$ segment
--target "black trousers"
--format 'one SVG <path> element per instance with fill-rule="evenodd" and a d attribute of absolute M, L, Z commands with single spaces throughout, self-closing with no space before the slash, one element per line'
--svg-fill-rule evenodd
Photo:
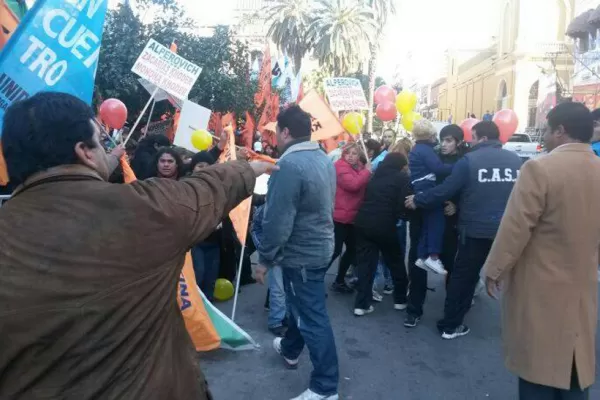
<path fill-rule="evenodd" d="M 550 387 L 532 383 L 519 378 L 519 400 L 589 400 L 589 388 L 582 390 L 579 385 L 577 372 L 574 364 L 571 377 L 571 388 L 567 390 Z"/>
<path fill-rule="evenodd" d="M 425 302 L 427 291 L 427 282 L 428 280 L 427 271 L 416 266 L 415 263 L 418 258 L 418 245 L 422 227 L 422 219 L 418 210 L 411 217 L 409 223 L 410 248 L 408 255 L 409 285 L 408 304 L 407 313 L 415 317 L 421 317 L 423 313 L 423 306 Z"/>
<path fill-rule="evenodd" d="M 334 222 L 334 226 L 335 246 L 333 255 L 329 265 L 330 268 L 333 263 L 342 253 L 344 243 L 346 247 L 345 251 L 340 260 L 337 273 L 336 282 L 341 284 L 345 282 L 345 277 L 351 264 L 356 264 L 356 244 L 354 228 L 354 224 L 347 224 L 336 222 Z"/>
<path fill-rule="evenodd" d="M 448 283 L 444 311 L 444 318 L 438 322 L 437 326 L 440 331 L 447 330 L 453 330 L 463 323 L 464 318 L 470 308 L 475 290 L 480 277 L 480 272 L 486 260 L 492 245 L 494 239 L 486 239 L 474 238 L 462 236 L 459 239 L 458 251 L 454 268 Z"/>
<path fill-rule="evenodd" d="M 383 259 L 391 274 L 394 282 L 394 300 L 396 304 L 405 304 L 407 301 L 407 291 L 408 279 L 400 245 L 395 227 L 391 229 L 374 232 L 370 232 L 357 227 L 355 229 L 356 236 L 357 252 L 358 282 L 356 287 L 357 291 L 355 302 L 355 308 L 368 309 L 372 301 L 372 288 L 375 277 L 380 253 L 382 254 Z"/>
<path fill-rule="evenodd" d="M 448 287 L 448 283 L 453 272 L 458 249 L 459 237 L 459 233 L 455 223 L 451 221 L 451 218 L 447 218 L 443 239 L 442 253 L 440 254 L 440 258 L 448 274 L 446 278 L 446 288 Z"/>

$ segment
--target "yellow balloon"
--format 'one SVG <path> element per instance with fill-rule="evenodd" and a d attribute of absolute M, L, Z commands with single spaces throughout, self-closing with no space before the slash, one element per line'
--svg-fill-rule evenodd
<path fill-rule="evenodd" d="M 364 125 L 364 121 L 363 117 L 360 113 L 352 112 L 345 115 L 343 119 L 342 124 L 345 130 L 351 134 L 356 135 L 360 134 Z"/>
<path fill-rule="evenodd" d="M 214 294 L 214 298 L 220 301 L 225 301 L 230 299 L 234 294 L 234 289 L 233 285 L 230 281 L 226 279 L 221 278 L 216 281 L 215 285 Z"/>
<path fill-rule="evenodd" d="M 417 103 L 417 95 L 413 92 L 407 90 L 403 90 L 397 95 L 395 104 L 397 109 L 401 114 L 405 114 L 413 111 Z"/>
<path fill-rule="evenodd" d="M 420 114 L 413 111 L 411 111 L 402 115 L 402 124 L 405 129 L 411 133 L 414 127 L 414 122 L 422 119 L 423 118 Z"/>
<path fill-rule="evenodd" d="M 210 133 L 205 130 L 197 130 L 192 133 L 191 138 L 191 142 L 194 148 L 198 149 L 200 151 L 206 150 L 210 148 L 212 144 L 212 137 Z"/>

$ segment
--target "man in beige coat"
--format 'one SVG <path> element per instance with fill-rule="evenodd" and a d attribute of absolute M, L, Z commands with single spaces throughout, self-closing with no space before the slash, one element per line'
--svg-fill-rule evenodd
<path fill-rule="evenodd" d="M 565 103 L 557 106 L 548 115 L 544 142 L 550 154 L 526 163 L 514 188 L 492 249 L 485 265 L 488 293 L 495 298 L 502 285 L 503 293 L 503 338 L 507 368 L 519 376 L 519 395 L 522 400 L 568 399 L 576 400 L 589 398 L 588 388 L 593 384 L 595 377 L 595 339 L 597 320 L 597 271 L 600 240 L 600 213 L 598 209 L 600 198 L 600 160 L 591 150 L 589 142 L 593 131 L 593 121 L 590 112 L 580 103 Z"/>

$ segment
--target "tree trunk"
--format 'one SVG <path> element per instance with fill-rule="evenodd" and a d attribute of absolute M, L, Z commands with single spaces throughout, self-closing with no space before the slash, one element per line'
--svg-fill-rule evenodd
<path fill-rule="evenodd" d="M 295 54 L 294 57 L 294 65 L 295 73 L 297 74 L 300 72 L 302 64 L 302 58 L 304 58 L 297 54 Z"/>
<path fill-rule="evenodd" d="M 370 47 L 371 55 L 369 61 L 368 75 L 369 81 L 367 97 L 369 107 L 367 117 L 367 132 L 373 133 L 374 104 L 374 97 L 375 85 L 377 62 L 378 50 L 377 45 L 373 44 Z"/>

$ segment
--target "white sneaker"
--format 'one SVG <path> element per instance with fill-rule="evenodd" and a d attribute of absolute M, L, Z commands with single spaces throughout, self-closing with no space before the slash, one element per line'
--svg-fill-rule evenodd
<path fill-rule="evenodd" d="M 380 302 L 384 301 L 383 300 L 383 296 L 376 291 L 374 289 L 372 292 L 372 297 L 373 301 Z"/>
<path fill-rule="evenodd" d="M 309 389 L 307 389 L 307 390 L 297 397 L 296 397 L 290 400 L 339 400 L 339 398 L 338 394 L 327 396 L 320 395 L 314 392 Z"/>
<path fill-rule="evenodd" d="M 447 275 L 447 271 L 445 270 L 443 265 L 441 261 L 438 259 L 439 260 L 434 260 L 429 257 L 426 261 L 425 259 L 424 265 L 429 269 L 438 274 L 443 275 Z"/>
<path fill-rule="evenodd" d="M 273 347 L 276 352 L 283 358 L 286 364 L 287 368 L 292 369 L 296 369 L 298 365 L 299 361 L 299 359 L 294 359 L 296 360 L 289 359 L 284 356 L 283 356 L 281 343 L 283 339 L 284 338 L 278 337 L 274 339 L 273 343 Z"/>
<path fill-rule="evenodd" d="M 402 303 L 400 304 L 396 303 L 395 305 L 394 303 L 394 309 L 399 311 L 403 311 L 403 310 L 407 309 L 407 305 L 406 303 Z"/>
<path fill-rule="evenodd" d="M 425 261 L 422 259 L 417 259 L 417 261 L 415 263 L 416 266 L 422 269 L 427 270 L 427 267 L 425 265 Z"/>
<path fill-rule="evenodd" d="M 354 311 L 354 315 L 357 316 L 363 316 L 371 313 L 374 311 L 374 307 L 372 306 L 373 305 L 369 306 L 369 309 L 365 309 L 355 308 Z"/>

